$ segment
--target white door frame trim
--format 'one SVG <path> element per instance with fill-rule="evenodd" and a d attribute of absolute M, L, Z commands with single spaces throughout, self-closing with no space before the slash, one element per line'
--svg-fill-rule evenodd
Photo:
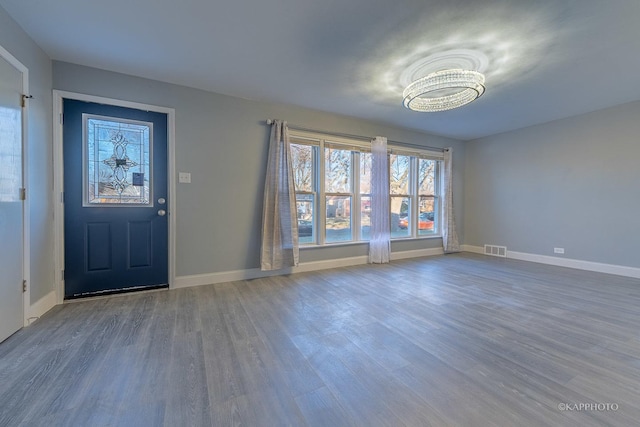
<path fill-rule="evenodd" d="M 26 289 L 23 293 L 23 326 L 28 326 L 31 308 L 30 295 L 31 282 L 30 281 L 30 198 L 29 191 L 27 191 L 27 196 L 23 203 L 23 231 L 22 278 L 26 281 L 27 285 Z M 28 117 L 29 103 L 27 98 L 22 111 L 22 187 L 29 190 L 28 173 L 28 148 L 29 144 L 28 133 Z M 8 51 L 0 45 L 0 56 L 10 63 L 11 65 L 22 73 L 22 93 L 29 96 L 29 73 L 28 68 L 24 65 Z"/>
<path fill-rule="evenodd" d="M 64 267 L 64 204 L 62 200 L 64 179 L 63 156 L 63 128 L 62 124 L 63 104 L 63 99 L 71 99 L 89 102 L 99 103 L 167 114 L 167 145 L 168 169 L 167 173 L 169 208 L 169 258 L 168 262 L 169 276 L 169 287 L 173 289 L 175 282 L 175 237 L 176 221 L 175 214 L 176 210 L 175 191 L 175 109 L 171 108 L 140 103 L 59 90 L 53 90 L 53 114 L 54 132 L 53 136 L 54 176 L 54 199 L 55 235 L 54 239 L 55 249 L 55 283 L 57 304 L 63 303 L 64 297 L 64 281 L 62 274 Z"/>

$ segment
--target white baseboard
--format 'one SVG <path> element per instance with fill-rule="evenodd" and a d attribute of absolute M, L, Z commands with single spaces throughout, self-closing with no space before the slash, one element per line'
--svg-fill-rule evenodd
<path fill-rule="evenodd" d="M 391 261 L 396 260 L 412 258 L 421 257 L 426 257 L 431 256 L 442 255 L 444 254 L 443 247 L 433 248 L 415 250 L 395 252 L 391 252 Z"/>
<path fill-rule="evenodd" d="M 295 267 L 287 269 L 272 271 L 262 271 L 258 268 L 205 274 L 182 276 L 176 277 L 175 283 L 170 287 L 174 289 L 243 280 L 247 280 L 264 277 L 314 271 L 333 268 L 343 267 L 366 264 L 368 263 L 368 256 L 359 256 L 344 258 L 302 263 Z M 416 250 L 396 252 L 391 252 L 391 260 L 395 260 L 419 257 L 439 255 L 443 254 L 442 248 L 432 248 Z"/>
<path fill-rule="evenodd" d="M 558 266 L 602 273 L 617 275 L 634 278 L 640 278 L 640 268 L 594 262 L 581 260 L 542 255 L 511 251 L 507 251 L 507 258 Z M 484 248 L 479 246 L 463 245 L 462 251 L 484 254 Z"/>
<path fill-rule="evenodd" d="M 57 304 L 56 291 L 52 291 L 46 295 L 33 304 L 30 305 L 29 312 L 26 318 L 25 322 L 25 326 L 28 326 L 40 317 L 47 312 Z"/>
<path fill-rule="evenodd" d="M 479 246 L 463 245 L 461 245 L 461 250 L 464 252 L 470 252 L 475 253 L 484 254 L 484 248 Z"/>

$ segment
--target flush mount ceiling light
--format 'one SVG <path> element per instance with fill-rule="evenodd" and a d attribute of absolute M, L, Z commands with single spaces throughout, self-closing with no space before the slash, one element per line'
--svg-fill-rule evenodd
<path fill-rule="evenodd" d="M 403 92 L 404 106 L 412 110 L 422 112 L 432 112 L 449 110 L 463 106 L 473 101 L 482 95 L 485 90 L 485 79 L 482 73 L 475 71 L 459 69 L 449 69 L 431 73 L 409 84 Z"/>

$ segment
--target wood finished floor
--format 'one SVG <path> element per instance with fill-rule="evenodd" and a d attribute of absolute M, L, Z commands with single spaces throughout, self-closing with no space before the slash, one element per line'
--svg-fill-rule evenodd
<path fill-rule="evenodd" d="M 413 426 L 632 426 L 640 423 L 640 280 L 470 254 L 461 254 L 393 262 L 389 265 L 362 266 L 176 290 L 114 297 L 57 306 L 34 324 L 0 344 L 0 426 Z M 559 410 L 559 404 L 606 403 L 617 404 L 617 411 Z"/>

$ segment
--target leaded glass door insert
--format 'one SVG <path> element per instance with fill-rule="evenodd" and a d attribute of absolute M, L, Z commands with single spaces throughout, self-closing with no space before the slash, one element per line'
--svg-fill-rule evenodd
<path fill-rule="evenodd" d="M 63 99 L 64 224 L 64 282 L 65 298 L 73 298 L 157 287 L 166 287 L 168 283 L 168 227 L 169 223 L 168 198 L 168 122 L 166 113 L 71 99 Z"/>
<path fill-rule="evenodd" d="M 84 206 L 117 206 L 121 205 L 132 206 L 138 205 L 153 206 L 153 190 L 149 179 L 152 171 L 153 123 L 109 117 L 83 114 L 83 132 Z"/>

